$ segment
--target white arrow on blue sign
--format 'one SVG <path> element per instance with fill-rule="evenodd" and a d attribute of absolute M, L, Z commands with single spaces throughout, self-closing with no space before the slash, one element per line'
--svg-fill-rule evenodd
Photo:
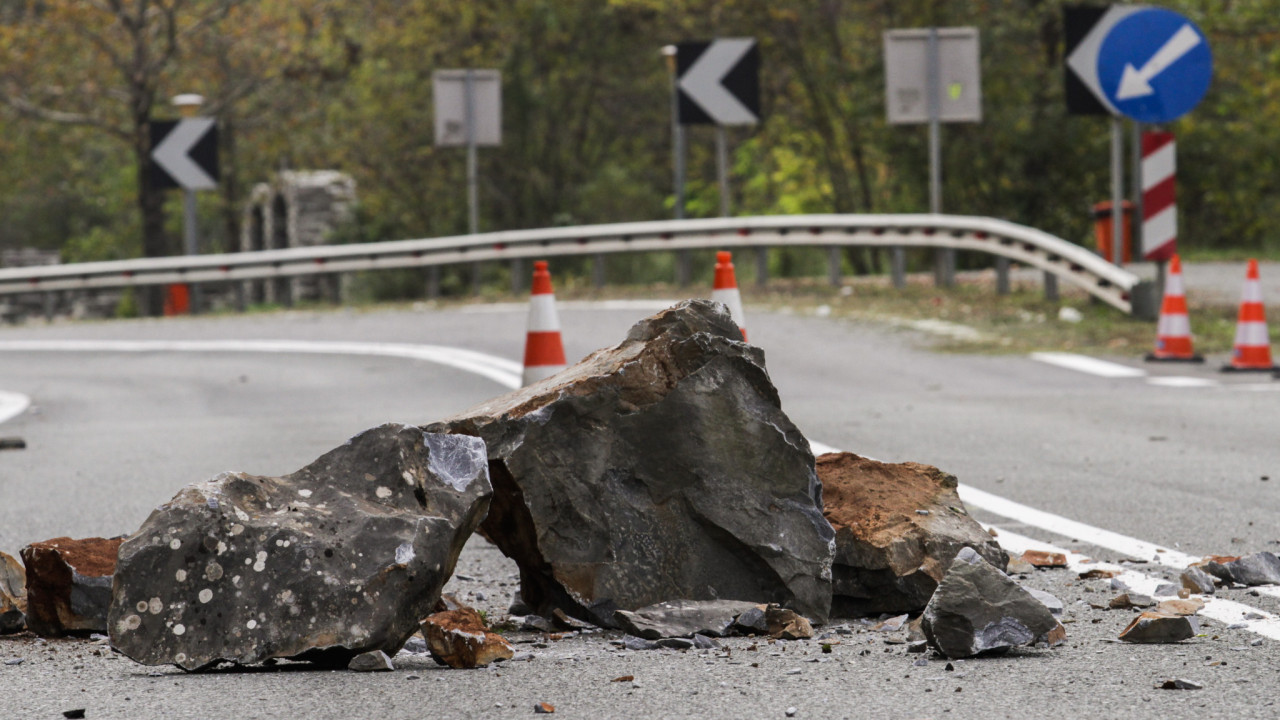
<path fill-rule="evenodd" d="M 1143 123 L 1166 123 L 1178 118 L 1196 106 L 1207 92 L 1212 76 L 1212 57 L 1207 39 L 1193 23 L 1178 13 L 1161 8 L 1137 6 L 1113 6 L 1097 23 L 1068 59 L 1068 66 L 1113 114 L 1124 115 Z"/>

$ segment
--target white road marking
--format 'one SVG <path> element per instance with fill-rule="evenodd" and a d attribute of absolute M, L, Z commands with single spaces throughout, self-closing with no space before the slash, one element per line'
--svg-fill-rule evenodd
<path fill-rule="evenodd" d="M 1158 376 L 1146 378 L 1146 383 L 1150 385 L 1167 387 L 1184 388 L 1197 388 L 1220 387 L 1221 383 L 1213 379 L 1177 376 Z"/>
<path fill-rule="evenodd" d="M 1076 371 L 1109 378 L 1129 378 L 1144 377 L 1148 374 L 1145 370 L 1072 353 L 1052 352 L 1037 352 L 1030 355 L 1033 360 Z"/>
<path fill-rule="evenodd" d="M 389 343 L 327 342 L 284 340 L 149 341 L 62 340 L 15 340 L 0 342 L 0 351 L 37 352 L 43 351 L 66 352 L 109 352 L 132 353 L 163 352 L 194 352 L 326 354 L 397 357 L 434 363 L 476 374 L 513 389 L 521 386 L 522 365 L 515 361 L 475 351 L 441 346 Z"/>
<path fill-rule="evenodd" d="M 7 421 L 23 413 L 30 405 L 30 397 L 17 393 L 0 391 L 0 423 Z"/>
<path fill-rule="evenodd" d="M 1104 562 L 1093 562 L 1083 554 L 1029 538 L 1007 530 L 997 527 L 997 539 L 1007 551 L 1019 554 L 1031 549 L 1060 553 L 1067 557 L 1069 571 L 1080 573 L 1095 569 L 1108 570 L 1119 572 L 1118 579 L 1137 592 L 1151 596 L 1158 586 L 1168 581 L 1144 574 L 1123 566 Z M 1212 596 L 1195 595 L 1205 602 L 1205 607 L 1197 614 L 1230 625 L 1240 623 L 1248 630 L 1275 640 L 1280 640 L 1280 617 L 1245 604 Z M 1254 619 L 1245 619 L 1251 615 L 1262 616 Z"/>
<path fill-rule="evenodd" d="M 617 300 L 593 301 L 557 301 L 557 308 L 563 310 L 632 310 L 650 312 L 662 311 L 682 301 L 677 299 L 621 299 Z M 529 304 L 508 302 L 470 305 L 459 308 L 459 312 L 470 314 L 489 314 L 519 312 L 527 312 Z"/>

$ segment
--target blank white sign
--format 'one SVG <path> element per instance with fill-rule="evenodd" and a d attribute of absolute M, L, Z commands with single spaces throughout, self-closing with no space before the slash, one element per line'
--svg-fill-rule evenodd
<path fill-rule="evenodd" d="M 496 70 L 441 70 L 433 72 L 433 98 L 435 114 L 435 143 L 439 146 L 465 146 L 468 142 L 466 86 L 468 72 L 472 77 L 476 145 L 499 146 L 501 142 L 501 73 Z"/>
<path fill-rule="evenodd" d="M 886 99 L 887 119 L 890 124 L 925 123 L 929 121 L 928 85 L 928 29 L 888 30 L 884 35 L 886 79 Z M 980 122 L 982 118 L 979 36 L 977 28 L 938 28 L 940 120 L 944 122 Z"/>

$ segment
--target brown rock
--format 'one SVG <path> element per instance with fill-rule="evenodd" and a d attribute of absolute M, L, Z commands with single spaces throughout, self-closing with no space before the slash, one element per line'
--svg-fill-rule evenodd
<path fill-rule="evenodd" d="M 1157 611 L 1167 614 L 1174 615 L 1183 615 L 1187 616 L 1196 614 L 1206 606 L 1202 600 L 1198 599 L 1172 599 L 1161 601 L 1157 606 Z"/>
<path fill-rule="evenodd" d="M 1067 638 L 1066 628 L 1061 622 L 1057 622 L 1054 628 L 1037 638 L 1037 644 L 1042 642 L 1051 647 L 1057 647 L 1065 643 Z"/>
<path fill-rule="evenodd" d="M 1035 567 L 1040 568 L 1061 568 L 1067 566 L 1067 560 L 1065 554 L 1036 550 L 1027 550 L 1022 555 L 1023 560 Z"/>
<path fill-rule="evenodd" d="M 1108 579 L 1116 577 L 1120 574 L 1118 571 L 1105 569 L 1095 568 L 1078 574 L 1080 579 Z"/>
<path fill-rule="evenodd" d="M 0 552 L 0 634 L 18 633 L 25 628 L 25 615 L 27 603 L 25 572 L 20 563 L 10 555 Z"/>
<path fill-rule="evenodd" d="M 807 619 L 791 610 L 774 605 L 770 605 L 765 611 L 765 621 L 768 626 L 770 636 L 787 640 L 807 639 L 813 637 L 813 629 L 811 624 Z"/>
<path fill-rule="evenodd" d="M 957 553 L 965 546 L 973 547 L 991 564 L 1004 571 L 1009 558 L 997 541 L 967 514 L 957 494 L 957 478 L 934 467 L 917 463 L 888 464 L 847 453 L 828 453 L 817 458 L 816 470 L 823 487 L 824 515 L 836 532 L 836 551 L 832 571 L 834 612 L 838 615 L 860 615 L 884 613 L 913 613 L 922 611 Z"/>
<path fill-rule="evenodd" d="M 551 714 L 555 713 L 555 707 L 549 703 L 543 702 L 535 704 L 534 710 L 535 714 Z"/>
<path fill-rule="evenodd" d="M 495 661 L 510 659 L 515 654 L 512 646 L 501 636 L 488 630 L 479 614 L 473 609 L 466 608 L 433 614 L 421 622 L 423 634 L 433 657 L 439 663 L 455 668 L 473 668 L 486 666 Z"/>
<path fill-rule="evenodd" d="M 1180 576 L 1180 580 L 1182 587 L 1190 592 L 1205 594 L 1213 594 L 1216 590 L 1216 584 L 1214 578 L 1201 568 L 1193 566 L 1188 568 Z"/>
<path fill-rule="evenodd" d="M 107 629 L 107 616 L 111 601 L 111 588 L 118 550 L 124 538 L 96 538 L 76 539 L 61 537 L 31 544 L 22 549 L 21 556 L 26 569 L 27 601 L 27 626 L 33 632 L 42 636 L 59 636 L 72 633 L 105 633 Z"/>
<path fill-rule="evenodd" d="M 1140 613 L 1119 635 L 1119 639 L 1127 642 L 1148 644 L 1157 643 L 1175 643 L 1195 636 L 1199 630 L 1198 624 L 1194 618 L 1189 616 L 1175 615 L 1152 611 Z"/>
<path fill-rule="evenodd" d="M 1009 560 L 1006 569 L 1006 573 L 1010 575 L 1025 575 L 1035 571 L 1035 567 L 1023 559 L 1021 555 L 1009 556 Z"/>

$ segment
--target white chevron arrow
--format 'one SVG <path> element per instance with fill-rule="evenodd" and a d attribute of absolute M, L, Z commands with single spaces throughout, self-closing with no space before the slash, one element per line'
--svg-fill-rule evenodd
<path fill-rule="evenodd" d="M 1201 38 L 1190 24 L 1185 24 L 1138 70 L 1131 64 L 1126 65 L 1116 95 L 1116 100 L 1123 100 L 1150 95 L 1155 92 L 1150 84 L 1151 80 L 1200 44 Z"/>
<path fill-rule="evenodd" d="M 211 130 L 215 123 L 215 118 L 187 118 L 178 122 L 174 127 L 152 151 L 152 159 L 180 185 L 187 190 L 208 190 L 217 188 L 217 182 L 205 170 L 192 160 L 189 154 L 192 148 Z"/>
<path fill-rule="evenodd" d="M 756 124 L 760 119 L 736 97 L 725 88 L 722 81 L 755 45 L 755 40 L 750 38 L 732 38 L 713 41 L 679 80 L 679 88 L 719 125 L 745 125 Z"/>

